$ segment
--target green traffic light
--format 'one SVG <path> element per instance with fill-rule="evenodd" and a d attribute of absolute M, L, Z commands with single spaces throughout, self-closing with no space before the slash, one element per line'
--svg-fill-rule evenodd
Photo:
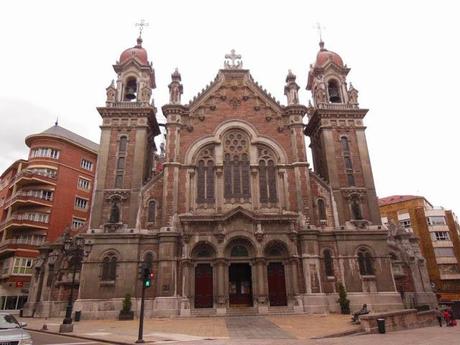
<path fill-rule="evenodd" d="M 150 287 L 151 285 L 151 281 L 150 280 L 146 280 L 144 283 L 145 287 Z"/>

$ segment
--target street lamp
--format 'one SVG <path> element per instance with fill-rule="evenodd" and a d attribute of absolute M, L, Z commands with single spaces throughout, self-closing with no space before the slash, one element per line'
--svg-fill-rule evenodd
<path fill-rule="evenodd" d="M 85 242 L 84 238 L 79 235 L 72 237 L 70 236 L 69 232 L 65 232 L 64 236 L 63 247 L 63 254 L 69 264 L 68 267 L 72 267 L 72 279 L 71 288 L 66 309 L 66 313 L 63 322 L 60 326 L 60 332 L 73 332 L 72 316 L 73 304 L 73 300 L 75 280 L 75 276 L 77 271 L 81 266 L 82 261 L 84 256 L 85 258 L 91 249 L 91 243 Z"/>

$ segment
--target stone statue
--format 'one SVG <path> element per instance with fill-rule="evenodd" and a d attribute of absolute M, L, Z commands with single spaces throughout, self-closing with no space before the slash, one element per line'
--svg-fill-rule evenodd
<path fill-rule="evenodd" d="M 350 104 L 358 104 L 358 90 L 355 89 L 351 83 L 350 82 L 350 87 L 347 93 L 348 93 L 348 99 Z"/>
<path fill-rule="evenodd" d="M 113 201 L 112 204 L 110 214 L 109 223 L 118 223 L 120 220 L 120 210 L 117 201 Z"/>
<path fill-rule="evenodd" d="M 286 85 L 284 91 L 285 96 L 286 94 L 288 105 L 295 105 L 299 103 L 298 94 L 299 87 L 295 81 L 297 77 L 293 74 L 291 70 L 289 70 L 286 79 Z"/>

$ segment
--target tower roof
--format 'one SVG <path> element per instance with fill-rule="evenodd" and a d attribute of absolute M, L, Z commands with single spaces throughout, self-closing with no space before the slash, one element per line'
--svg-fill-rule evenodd
<path fill-rule="evenodd" d="M 337 65 L 341 67 L 343 67 L 343 61 L 341 57 L 336 53 L 328 50 L 324 48 L 324 42 L 320 40 L 319 46 L 320 44 L 320 49 L 317 55 L 315 66 L 319 67 L 324 65 L 330 60 Z"/>
<path fill-rule="evenodd" d="M 148 57 L 147 52 L 142 46 L 142 42 L 143 42 L 141 37 L 140 36 L 137 40 L 137 44 L 133 47 L 125 50 L 121 53 L 119 60 L 119 64 L 123 64 L 128 61 L 133 59 L 137 60 L 140 64 L 144 65 L 148 65 Z"/>
<path fill-rule="evenodd" d="M 83 147 L 88 150 L 97 153 L 100 146 L 96 143 L 60 126 L 57 124 L 40 133 L 27 136 L 25 140 L 26 143 L 29 147 L 31 144 L 31 139 L 39 137 L 53 137 L 60 138 Z"/>

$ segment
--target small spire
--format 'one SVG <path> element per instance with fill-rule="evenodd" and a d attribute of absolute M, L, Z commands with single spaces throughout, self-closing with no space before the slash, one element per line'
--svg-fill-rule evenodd
<path fill-rule="evenodd" d="M 140 47 L 138 48 L 142 47 L 142 43 L 143 41 L 140 35 L 137 39 L 137 43 L 136 47 Z"/>
<path fill-rule="evenodd" d="M 323 40 L 320 40 L 319 44 L 320 48 L 320 50 L 324 50 L 324 45 L 325 45 Z"/>
<path fill-rule="evenodd" d="M 55 126 L 58 126 L 58 117 L 57 117 L 55 122 Z"/>

